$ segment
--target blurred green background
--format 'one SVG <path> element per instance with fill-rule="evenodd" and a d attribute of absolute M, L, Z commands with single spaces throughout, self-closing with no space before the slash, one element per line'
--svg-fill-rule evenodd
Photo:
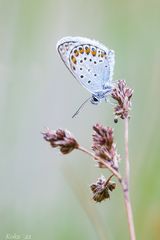
<path fill-rule="evenodd" d="M 68 239 L 72 240 L 121 239 L 129 239 L 125 212 L 122 194 L 119 187 L 111 195 L 111 200 L 100 204 L 95 204 L 91 199 L 89 185 L 93 182 L 102 174 L 109 176 L 108 171 L 95 168 L 93 161 L 81 153 L 76 151 L 66 156 L 61 156 L 58 151 L 53 150 L 43 139 L 40 133 L 47 126 L 53 129 L 61 127 L 69 129 L 78 139 L 83 146 L 90 147 L 91 143 L 92 125 L 98 122 L 115 128 L 115 137 L 119 151 L 123 159 L 124 154 L 123 131 L 124 124 L 121 120 L 116 126 L 113 122 L 113 113 L 110 105 L 103 103 L 97 107 L 88 104 L 74 120 L 71 117 L 79 105 L 89 96 L 88 92 L 78 84 L 63 64 L 55 49 L 56 43 L 60 38 L 68 35 L 75 36 L 82 36 L 96 39 L 117 52 L 114 79 L 126 79 L 128 85 L 134 89 L 132 116 L 129 126 L 131 171 L 131 194 L 137 238 L 143 240 L 160 240 L 160 152 L 159 145 L 160 133 L 159 129 L 160 111 L 159 101 L 160 91 L 160 1 L 156 0 L 115 1 L 103 0 L 96 1 L 86 0 L 73 1 L 49 0 L 0 0 L 0 109 L 1 113 L 0 136 L 0 193 L 0 240 L 11 239 L 15 236 L 24 239 L 42 240 L 47 239 L 59 240 Z M 123 172 L 123 160 L 121 164 Z"/>

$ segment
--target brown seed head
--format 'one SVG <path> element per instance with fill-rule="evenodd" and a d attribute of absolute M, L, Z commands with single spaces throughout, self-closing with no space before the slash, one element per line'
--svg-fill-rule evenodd
<path fill-rule="evenodd" d="M 70 153 L 73 150 L 78 148 L 78 144 L 76 140 L 71 134 L 69 131 L 65 130 L 59 129 L 55 131 L 50 131 L 52 130 L 47 129 L 47 131 L 42 133 L 45 140 L 49 142 L 53 148 L 59 147 L 61 152 L 61 153 L 66 154 Z"/>
<path fill-rule="evenodd" d="M 96 183 L 91 184 L 90 187 L 92 191 L 93 195 L 93 200 L 97 202 L 100 202 L 106 199 L 110 198 L 110 194 L 109 191 L 113 191 L 115 189 L 116 185 L 115 183 L 110 181 L 106 180 L 104 176 L 101 176 L 101 177 L 97 179 Z"/>
<path fill-rule="evenodd" d="M 95 155 L 101 158 L 108 163 L 116 170 L 118 170 L 118 163 L 120 159 L 120 158 L 116 151 L 116 146 L 114 142 L 113 135 L 113 129 L 109 127 L 103 127 L 102 125 L 98 124 L 97 124 L 93 126 L 94 133 L 93 134 L 93 143 L 92 148 L 95 153 Z M 106 168 L 106 167 L 103 163 L 99 162 L 98 163 L 98 167 L 102 168 Z"/>
<path fill-rule="evenodd" d="M 129 116 L 129 112 L 131 108 L 131 98 L 133 94 L 133 90 L 127 87 L 126 82 L 123 80 L 119 80 L 117 85 L 113 90 L 111 95 L 113 99 L 117 101 L 117 104 L 114 109 L 115 117 L 116 115 L 115 122 L 119 116 L 122 119 L 128 118 Z"/>

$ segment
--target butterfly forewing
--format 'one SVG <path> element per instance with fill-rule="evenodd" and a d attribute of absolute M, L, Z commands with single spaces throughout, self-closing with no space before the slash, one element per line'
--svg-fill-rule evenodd
<path fill-rule="evenodd" d="M 95 41 L 86 38 L 74 37 L 67 37 L 60 40 L 57 45 L 58 51 L 61 57 L 65 64 L 77 80 L 90 92 L 94 94 L 105 90 L 106 86 L 111 84 L 114 64 L 114 53 L 112 50 L 108 50 L 105 46 Z"/>
<path fill-rule="evenodd" d="M 104 84 L 109 78 L 109 74 L 110 72 L 107 57 L 107 53 L 101 49 L 98 48 L 92 45 L 86 44 L 81 44 L 76 47 L 71 51 L 69 60 L 70 62 L 70 66 L 72 70 L 72 72 L 76 79 L 78 79 L 83 86 L 89 91 L 93 93 L 97 92 L 102 90 Z"/>

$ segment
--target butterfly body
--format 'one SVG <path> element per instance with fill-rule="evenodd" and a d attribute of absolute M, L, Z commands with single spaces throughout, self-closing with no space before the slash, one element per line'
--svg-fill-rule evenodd
<path fill-rule="evenodd" d="M 87 38 L 77 37 L 65 37 L 58 41 L 57 45 L 57 49 L 62 59 L 66 66 L 72 74 L 79 82 L 82 86 L 86 88 L 92 95 L 90 102 L 94 104 L 100 103 L 102 99 L 106 99 L 107 96 L 111 93 L 113 85 L 112 80 L 113 71 L 114 67 L 114 51 L 109 49 L 102 44 L 94 40 L 91 40 Z"/>

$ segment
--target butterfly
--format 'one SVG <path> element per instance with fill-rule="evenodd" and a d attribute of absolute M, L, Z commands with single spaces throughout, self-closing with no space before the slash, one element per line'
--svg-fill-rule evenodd
<path fill-rule="evenodd" d="M 86 38 L 80 37 L 64 37 L 57 42 L 57 49 L 60 56 L 66 66 L 72 74 L 79 82 L 86 89 L 92 94 L 91 97 L 84 102 L 74 115 L 75 116 L 79 111 L 82 106 L 89 100 L 93 104 L 97 104 L 103 100 L 108 98 L 106 97 L 111 94 L 113 88 L 113 84 L 112 79 L 115 61 L 115 56 L 114 51 L 109 49 L 105 46 L 97 41 Z"/>

